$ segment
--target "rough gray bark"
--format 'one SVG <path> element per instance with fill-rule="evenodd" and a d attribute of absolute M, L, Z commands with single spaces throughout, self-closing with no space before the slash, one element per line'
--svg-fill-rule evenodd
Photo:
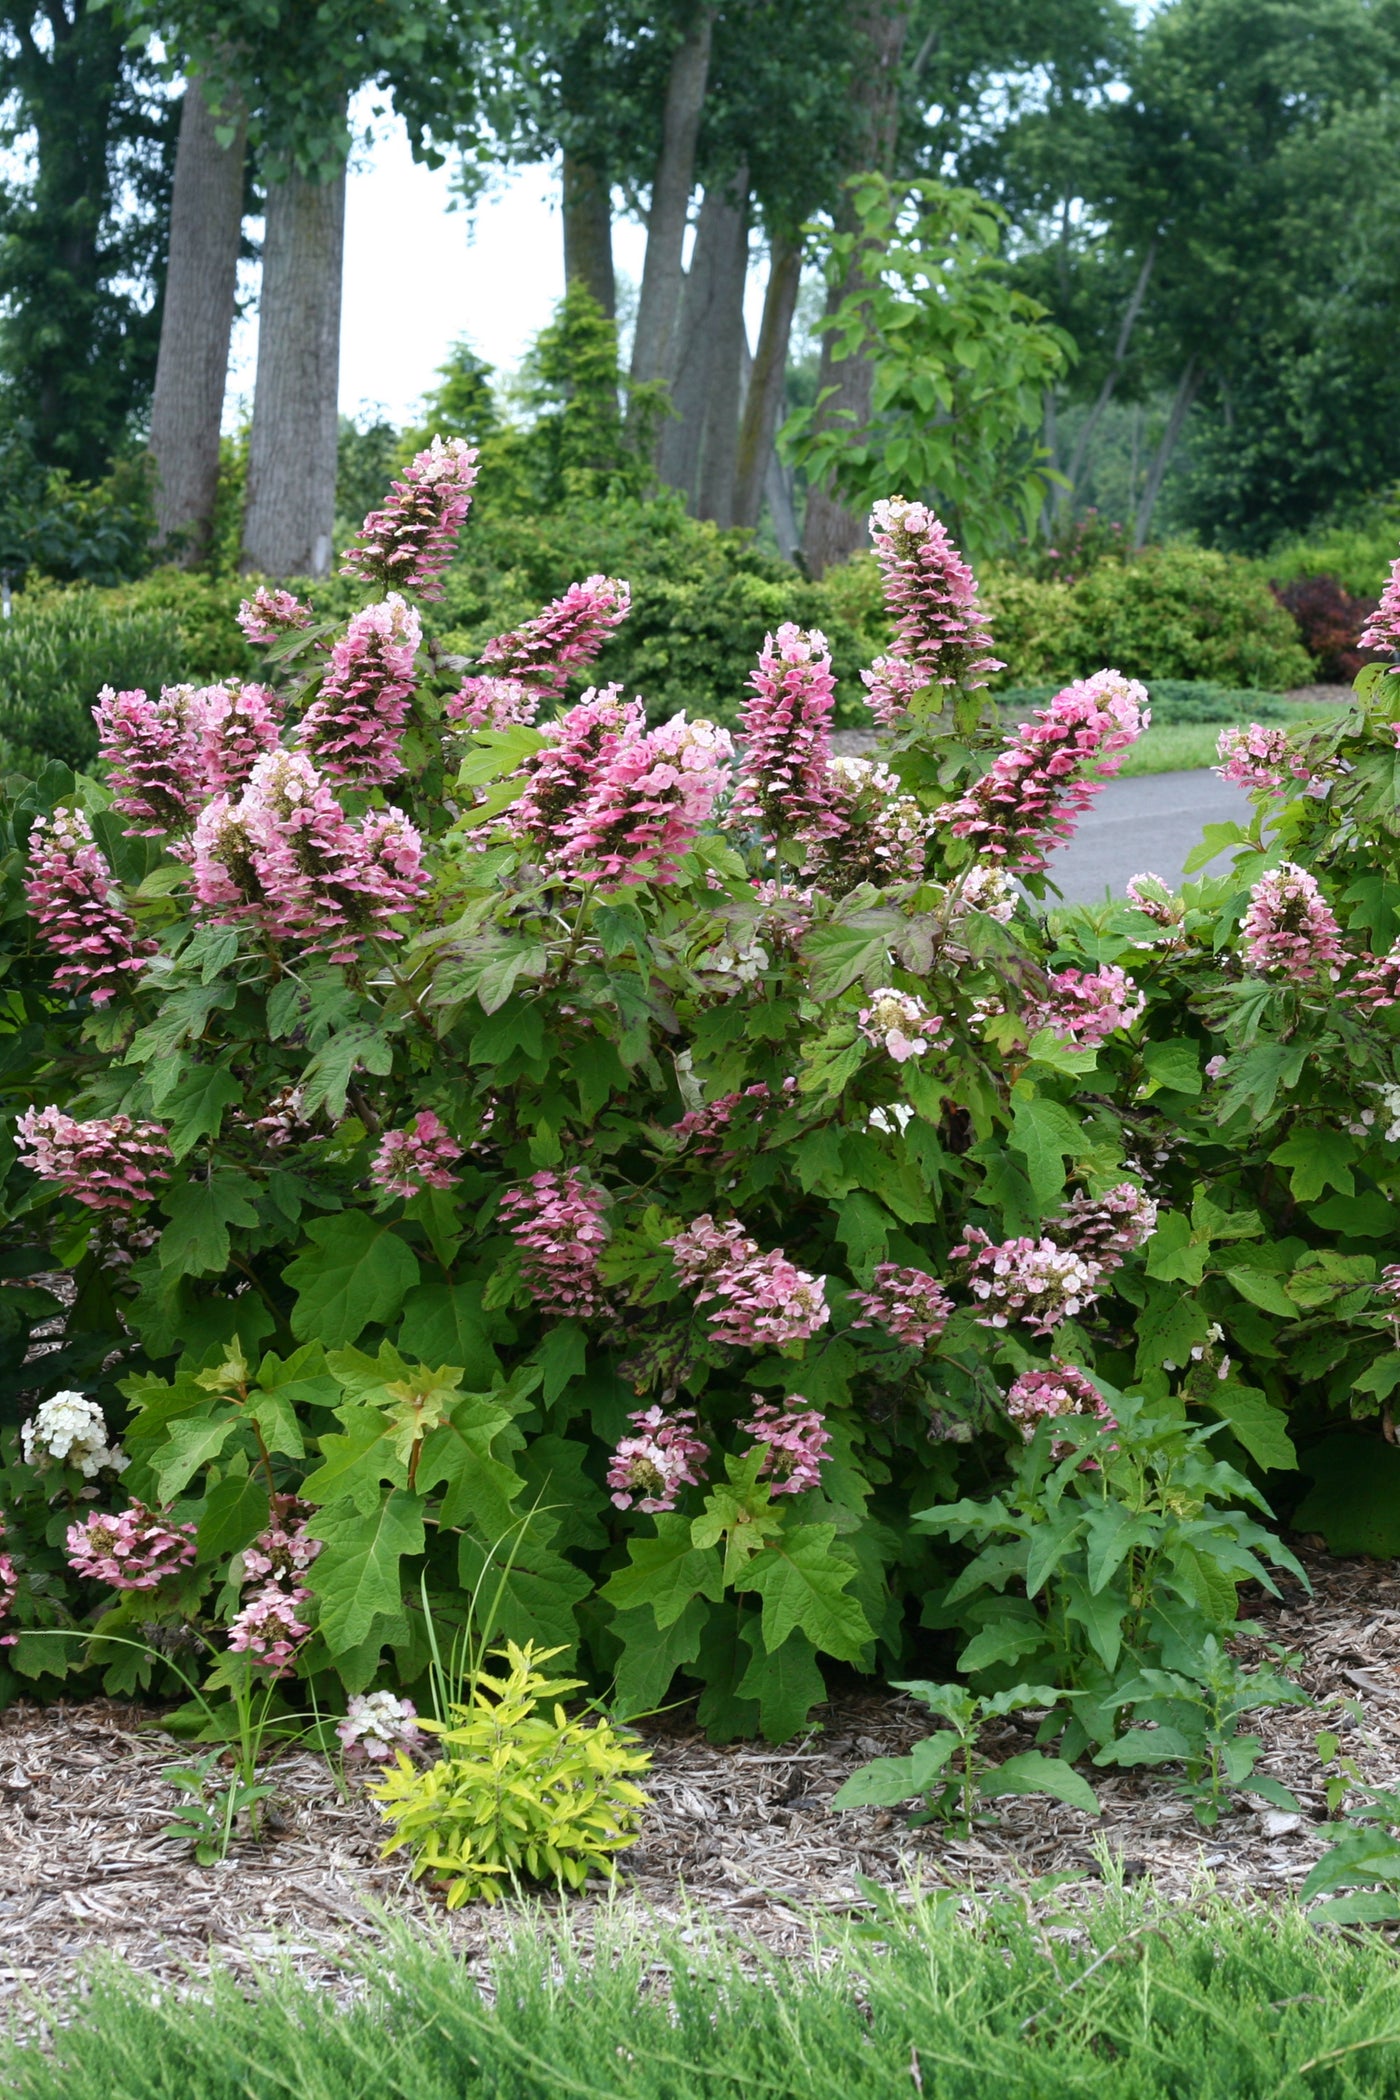
<path fill-rule="evenodd" d="M 657 444 L 657 468 L 660 479 L 670 486 L 682 489 L 693 499 L 697 490 L 707 396 L 708 369 L 714 341 L 717 266 L 726 233 L 727 207 L 722 189 L 711 185 L 702 198 L 690 268 L 683 281 L 670 390 L 670 414 L 662 425 Z"/>
<path fill-rule="evenodd" d="M 696 144 L 709 71 L 714 7 L 700 6 L 672 62 L 663 117 L 662 141 L 653 181 L 648 218 L 648 232 L 631 361 L 631 378 L 634 384 L 671 380 L 674 340 L 682 283 L 683 246 L 694 179 Z"/>
<path fill-rule="evenodd" d="M 222 113 L 217 124 L 233 126 L 234 136 L 226 146 L 218 143 L 215 120 L 196 80 L 189 81 L 184 95 L 174 172 L 166 284 L 151 417 L 150 448 L 156 471 L 154 541 L 170 560 L 187 567 L 206 553 L 212 528 L 218 477 L 220 428 L 233 318 L 243 205 L 247 115 L 240 106 Z"/>
<path fill-rule="evenodd" d="M 616 290 L 612 244 L 612 211 L 610 187 L 605 171 L 595 164 L 565 150 L 562 167 L 562 202 L 565 285 L 580 281 L 609 319 L 616 317 Z"/>
<path fill-rule="evenodd" d="M 908 23 L 908 0 L 869 0 L 852 27 L 868 51 L 857 68 L 854 90 L 861 106 L 864 153 L 862 167 L 888 172 L 893 159 L 899 117 L 899 69 Z M 837 358 L 831 332 L 824 334 L 817 394 L 832 389 L 818 417 L 819 426 L 834 422 L 859 430 L 870 421 L 873 393 L 873 365 L 865 355 Z M 847 558 L 866 542 L 866 520 L 820 486 L 809 490 L 804 541 L 805 558 L 810 574 L 818 578 L 831 563 Z M 830 318 L 861 283 L 861 254 L 856 250 L 843 280 L 829 289 L 826 312 Z M 839 223 L 844 231 L 851 231 L 855 220 L 847 201 Z"/>
<path fill-rule="evenodd" d="M 1162 436 L 1148 470 L 1143 494 L 1136 517 L 1132 542 L 1134 550 L 1140 550 L 1146 541 L 1165 476 L 1180 439 L 1187 416 L 1199 390 L 1203 375 L 1194 355 L 1183 369 Z"/>
<path fill-rule="evenodd" d="M 775 235 L 771 244 L 770 266 L 762 320 L 738 438 L 733 524 L 755 530 L 759 522 L 777 430 L 782 415 L 789 344 L 800 280 L 801 241 L 785 235 Z"/>
<path fill-rule="evenodd" d="M 732 524 L 746 343 L 743 312 L 748 260 L 748 172 L 743 167 L 725 188 L 714 278 L 712 341 L 706 368 L 704 433 L 695 513 L 725 527 Z"/>
<path fill-rule="evenodd" d="M 1156 238 L 1148 245 L 1137 279 L 1125 310 L 1112 360 L 1097 397 L 1078 435 L 1066 473 L 1069 487 L 1058 492 L 1057 509 L 1062 510 L 1072 506 L 1095 431 L 1113 396 L 1126 359 L 1132 336 L 1145 299 L 1155 263 Z"/>
<path fill-rule="evenodd" d="M 338 378 L 345 207 L 345 174 L 323 185 L 294 174 L 268 186 L 258 349 L 242 559 L 244 568 L 276 577 L 325 575 L 332 559 L 338 428 Z"/>

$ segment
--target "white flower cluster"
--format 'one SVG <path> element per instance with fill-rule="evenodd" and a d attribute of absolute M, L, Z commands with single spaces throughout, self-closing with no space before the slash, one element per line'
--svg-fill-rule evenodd
<path fill-rule="evenodd" d="M 49 1460 L 73 1465 L 89 1480 L 105 1467 L 120 1473 L 130 1462 L 117 1444 L 108 1444 L 106 1422 L 98 1405 L 76 1390 L 64 1390 L 42 1403 L 30 1420 L 21 1426 L 21 1440 L 25 1461 L 42 1467 Z"/>
<path fill-rule="evenodd" d="M 1365 1138 L 1374 1134 L 1377 1123 L 1384 1117 L 1386 1125 L 1381 1135 L 1388 1144 L 1400 1141 L 1400 1085 L 1382 1082 L 1374 1084 L 1373 1089 L 1379 1096 L 1379 1110 L 1370 1108 L 1363 1109 L 1358 1120 L 1344 1122 L 1342 1127 L 1356 1137 Z"/>
<path fill-rule="evenodd" d="M 345 1752 L 358 1751 L 371 1759 L 386 1760 L 397 1750 L 412 1748 L 420 1733 L 415 1705 L 387 1691 L 377 1691 L 366 1695 L 358 1695 L 349 1699 L 346 1717 L 337 1726 L 336 1732 Z"/>

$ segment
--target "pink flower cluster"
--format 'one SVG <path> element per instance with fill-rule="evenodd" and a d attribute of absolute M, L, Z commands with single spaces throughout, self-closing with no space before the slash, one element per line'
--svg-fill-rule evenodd
<path fill-rule="evenodd" d="M 1221 778 L 1256 791 L 1279 793 L 1291 781 L 1303 784 L 1308 793 L 1324 792 L 1326 782 L 1315 782 L 1305 759 L 1291 745 L 1287 729 L 1254 724 L 1222 730 L 1217 741 L 1217 754 L 1221 762 L 1213 769 Z"/>
<path fill-rule="evenodd" d="M 688 724 L 683 713 L 644 735 L 623 738 L 593 776 L 585 801 L 556 827 L 553 863 L 584 881 L 612 880 L 631 885 L 646 881 L 662 884 L 676 879 L 680 856 L 687 851 L 729 784 L 732 747 L 728 733 L 703 720 Z"/>
<path fill-rule="evenodd" d="M 278 751 L 260 757 L 239 800 L 220 794 L 200 813 L 192 844 L 193 889 L 197 908 L 218 924 L 254 923 L 271 939 L 330 954 L 333 961 L 351 960 L 364 937 L 401 938 L 389 921 L 412 908 L 428 884 L 420 836 L 400 811 L 391 807 L 369 811 L 357 826 L 351 822 L 308 758 L 303 753 Z"/>
<path fill-rule="evenodd" d="M 148 1590 L 195 1561 L 196 1527 L 192 1524 L 173 1524 L 138 1501 L 116 1515 L 95 1513 L 67 1528 L 66 1555 L 73 1572 L 123 1591 Z"/>
<path fill-rule="evenodd" d="M 0 1550 L 0 1623 L 9 1616 L 13 1608 L 18 1591 L 19 1578 L 13 1562 L 9 1555 Z M 0 1649 L 15 1645 L 19 1637 L 17 1633 L 0 1634 Z M 0 1540 L 5 1536 L 4 1516 L 0 1514 Z"/>
<path fill-rule="evenodd" d="M 23 1163 L 42 1179 L 51 1182 L 90 1208 L 125 1212 L 152 1197 L 155 1183 L 168 1179 L 170 1154 L 165 1128 L 152 1122 L 138 1122 L 125 1115 L 78 1121 L 54 1106 L 27 1109 L 15 1124 Z"/>
<path fill-rule="evenodd" d="M 765 1456 L 759 1468 L 759 1477 L 769 1479 L 772 1494 L 797 1494 L 819 1485 L 822 1466 L 830 1456 L 831 1435 L 820 1412 L 806 1406 L 801 1395 L 793 1394 L 782 1408 L 754 1396 L 754 1411 L 750 1419 L 739 1426 L 756 1444 L 765 1446 Z"/>
<path fill-rule="evenodd" d="M 741 720 L 741 777 L 731 813 L 736 823 L 759 825 L 770 837 L 815 840 L 841 831 L 843 822 L 832 807 L 830 736 L 834 683 L 826 638 L 818 629 L 805 632 L 789 622 L 765 638 Z"/>
<path fill-rule="evenodd" d="M 94 1007 L 105 1004 L 142 968 L 158 946 L 154 940 L 140 940 L 108 863 L 95 843 L 86 817 L 79 811 L 59 807 L 49 819 L 38 818 L 31 833 L 25 887 L 29 908 L 47 945 L 64 960 L 54 975 L 60 989 L 90 996 Z"/>
<path fill-rule="evenodd" d="M 824 830 L 810 838 L 806 872 L 824 889 L 846 892 L 865 880 L 879 885 L 920 880 L 924 872 L 927 844 L 934 820 L 923 812 L 916 798 L 903 793 L 897 776 L 883 763 L 844 755 L 831 761 L 827 777 L 829 821 Z"/>
<path fill-rule="evenodd" d="M 873 1270 L 871 1290 L 851 1292 L 852 1301 L 862 1308 L 862 1316 L 851 1323 L 855 1330 L 878 1325 L 904 1347 L 922 1349 L 940 1337 L 954 1309 L 953 1301 L 935 1277 L 916 1268 L 883 1262 Z"/>
<path fill-rule="evenodd" d="M 1049 1367 L 1031 1369 L 1019 1375 L 1007 1393 L 1005 1404 L 1007 1415 L 1019 1425 L 1024 1440 L 1030 1441 L 1041 1421 L 1073 1415 L 1096 1418 L 1108 1428 L 1117 1428 L 1115 1417 L 1090 1379 L 1078 1368 L 1052 1357 Z M 1052 1447 L 1055 1456 L 1063 1455 L 1071 1446 L 1057 1441 Z"/>
<path fill-rule="evenodd" d="M 1149 871 L 1131 877 L 1125 887 L 1125 896 L 1142 914 L 1165 928 L 1179 926 L 1185 917 L 1185 905 L 1163 878 Z"/>
<path fill-rule="evenodd" d="M 306 1525 L 313 1511 L 293 1496 L 275 1499 L 270 1524 L 243 1553 L 243 1595 L 240 1609 L 230 1624 L 229 1649 L 248 1654 L 254 1663 L 279 1678 L 293 1665 L 298 1650 L 311 1628 L 299 1615 L 312 1594 L 302 1576 L 322 1551 L 322 1542 L 307 1535 Z"/>
<path fill-rule="evenodd" d="M 406 1128 L 384 1133 L 369 1172 L 372 1182 L 387 1194 L 408 1198 L 426 1188 L 447 1189 L 461 1178 L 451 1171 L 452 1164 L 461 1157 L 462 1151 L 433 1110 L 420 1110 Z"/>
<path fill-rule="evenodd" d="M 1156 1230 L 1159 1209 L 1155 1201 L 1132 1183 L 1122 1182 L 1097 1198 L 1078 1190 L 1047 1228 L 1048 1235 L 1096 1267 L 1100 1277 L 1107 1277 L 1119 1268 L 1128 1255 L 1138 1250 Z"/>
<path fill-rule="evenodd" d="M 688 723 L 683 714 L 648 733 L 641 702 L 620 702 L 616 686 L 590 692 L 549 727 L 550 742 L 526 761 L 527 788 L 506 816 L 509 829 L 538 848 L 547 867 L 580 880 L 665 883 L 676 878 L 678 857 L 687 850 L 727 786 L 732 749 L 727 733 L 706 722 Z"/>
<path fill-rule="evenodd" d="M 415 689 L 414 665 L 422 634 L 419 614 L 392 591 L 385 600 L 356 614 L 332 650 L 330 665 L 297 730 L 297 743 L 334 782 L 360 788 L 384 786 L 404 771 L 400 748 L 408 707 Z"/>
<path fill-rule="evenodd" d="M 780 1250 L 765 1254 L 735 1220 L 720 1227 L 709 1213 L 700 1215 L 688 1229 L 666 1241 L 682 1284 L 694 1288 L 696 1307 L 707 1307 L 708 1330 L 714 1340 L 739 1346 L 783 1348 L 812 1336 L 830 1317 L 823 1290 L 823 1280 L 795 1267 Z"/>
<path fill-rule="evenodd" d="M 209 791 L 242 786 L 259 755 L 277 746 L 281 722 L 280 701 L 263 687 L 236 682 L 204 688 L 165 687 L 156 701 L 139 689 L 117 693 L 104 687 L 94 712 L 101 756 L 107 766 L 115 805 L 129 820 L 136 835 L 156 836 L 188 830 Z"/>
<path fill-rule="evenodd" d="M 1339 923 L 1320 893 L 1315 877 L 1297 864 L 1286 862 L 1264 874 L 1251 890 L 1249 907 L 1240 926 L 1246 963 L 1254 970 L 1277 973 L 1291 983 L 1310 983 L 1323 974 L 1334 981 L 1340 977 L 1340 965 L 1346 960 Z"/>
<path fill-rule="evenodd" d="M 1073 968 L 1050 974 L 1045 995 L 1027 1000 L 1022 1016 L 1029 1037 L 1048 1027 L 1065 1046 L 1097 1050 L 1113 1033 L 1130 1028 L 1145 1009 L 1145 997 L 1122 968 L 1112 964 L 1092 973 Z"/>
<path fill-rule="evenodd" d="M 861 1033 L 872 1046 L 883 1049 L 899 1064 L 925 1054 L 930 1041 L 942 1027 L 942 1016 L 929 1011 L 919 998 L 887 986 L 870 993 L 870 1004 L 859 1011 L 858 1024 Z"/>
<path fill-rule="evenodd" d="M 903 713 L 913 692 L 929 684 L 975 690 L 1003 665 L 990 654 L 991 636 L 974 577 L 939 520 L 924 504 L 897 497 L 875 503 L 869 524 L 883 579 L 886 601 L 896 629 L 892 655 L 881 659 L 864 675 L 868 704 L 880 727 L 893 727 Z"/>
<path fill-rule="evenodd" d="M 734 1110 L 746 1102 L 753 1103 L 750 1127 L 763 1122 L 775 1109 L 784 1106 L 797 1089 L 795 1076 L 783 1080 L 780 1096 L 775 1096 L 767 1082 L 758 1082 L 741 1091 L 725 1095 L 697 1110 L 689 1111 L 671 1127 L 673 1133 L 689 1144 L 695 1157 L 710 1157 L 724 1153 L 724 1136 L 729 1131 Z"/>
<path fill-rule="evenodd" d="M 429 448 L 417 454 L 400 479 L 394 481 L 384 509 L 370 513 L 344 558 L 342 574 L 386 587 L 395 586 L 416 590 L 427 600 L 441 596 L 440 576 L 451 560 L 470 506 L 479 455 L 463 439 L 434 437 Z"/>
<path fill-rule="evenodd" d="M 974 840 L 980 852 L 1023 872 L 1041 872 L 1054 845 L 1071 838 L 1079 818 L 1121 762 L 1120 754 L 1151 723 L 1145 688 L 1113 671 L 1104 671 L 1068 687 L 1017 729 L 982 780 L 967 794 L 943 806 L 936 814 L 958 836 Z M 1091 766 L 1099 777 L 1087 777 Z"/>
<path fill-rule="evenodd" d="M 963 1241 L 951 1250 L 950 1260 L 964 1264 L 965 1283 L 985 1310 L 977 1316 L 980 1325 L 1003 1329 L 1013 1320 L 1025 1325 L 1034 1333 L 1048 1335 L 1057 1325 L 1095 1301 L 1103 1267 L 1049 1238 L 1014 1237 L 998 1245 L 980 1228 L 968 1228 Z"/>
<path fill-rule="evenodd" d="M 591 1316 L 604 1309 L 605 1300 L 598 1273 L 599 1256 L 608 1236 L 605 1192 L 589 1184 L 575 1169 L 561 1173 L 538 1171 L 524 1187 L 506 1193 L 499 1210 L 522 1254 L 521 1276 L 534 1301 L 546 1312 L 556 1317 Z"/>
<path fill-rule="evenodd" d="M 1400 558 L 1391 564 L 1389 578 L 1382 592 L 1376 611 L 1370 616 L 1362 630 L 1358 644 L 1359 648 L 1388 654 L 1400 650 Z M 1387 675 L 1395 675 L 1400 669 L 1400 664 L 1387 666 Z"/>
<path fill-rule="evenodd" d="M 281 634 L 308 626 L 313 618 L 312 611 L 287 590 L 258 586 L 250 598 L 241 602 L 236 619 L 249 643 L 267 644 Z"/>
<path fill-rule="evenodd" d="M 630 588 L 626 582 L 596 574 L 574 585 L 522 628 L 499 635 L 486 644 L 479 659 L 482 671 L 467 678 L 446 707 L 447 717 L 469 728 L 503 728 L 513 723 L 531 723 L 541 702 L 561 696 L 570 676 L 591 664 L 610 635 L 631 613 Z"/>
<path fill-rule="evenodd" d="M 683 1486 L 698 1484 L 710 1454 L 709 1446 L 694 1433 L 696 1417 L 692 1409 L 679 1408 L 667 1413 L 661 1406 L 652 1407 L 629 1415 L 635 1433 L 620 1440 L 608 1466 L 607 1479 L 614 1505 L 623 1510 L 635 1506 L 647 1514 L 673 1510 Z"/>
<path fill-rule="evenodd" d="M 1400 941 L 1384 955 L 1364 962 L 1350 983 L 1342 989 L 1342 996 L 1355 1000 L 1364 1013 L 1373 1014 L 1400 1002 Z"/>

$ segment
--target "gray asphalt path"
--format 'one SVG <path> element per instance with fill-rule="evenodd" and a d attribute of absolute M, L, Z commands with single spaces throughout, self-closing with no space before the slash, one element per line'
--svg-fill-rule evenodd
<path fill-rule="evenodd" d="M 1081 821 L 1076 836 L 1050 858 L 1048 873 L 1068 903 L 1099 903 L 1106 895 L 1121 896 L 1130 877 L 1150 870 L 1175 888 L 1182 881 L 1185 859 L 1200 840 L 1205 824 L 1232 820 L 1247 824 L 1252 810 L 1247 792 L 1204 769 L 1153 775 L 1110 782 Z M 1220 856 L 1204 872 L 1218 872 L 1228 865 L 1228 854 Z"/>

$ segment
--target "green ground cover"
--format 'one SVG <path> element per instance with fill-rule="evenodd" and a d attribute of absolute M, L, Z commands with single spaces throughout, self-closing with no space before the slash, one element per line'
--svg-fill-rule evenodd
<path fill-rule="evenodd" d="M 1113 1892 L 1090 1910 L 1045 1919 L 1006 1902 L 969 1925 L 949 1893 L 910 1908 L 883 1900 L 873 1917 L 834 1928 L 826 1961 L 783 1964 L 728 1940 L 698 1915 L 683 1936 L 611 1933 L 586 1965 L 555 1934 L 521 1931 L 495 1960 L 493 2004 L 448 1949 L 424 1936 L 397 1932 L 388 1956 L 370 1951 L 348 1973 L 353 2003 L 271 1970 L 250 1991 L 228 1974 L 180 1993 L 110 1965 L 68 2021 L 59 2008 L 51 2049 L 0 2043 L 0 2086 L 16 2100 L 450 2100 L 557 2100 L 566 2095 L 595 2100 L 812 2100 L 887 2100 L 914 2093 L 931 2100 L 1143 2100 L 1342 2100 L 1400 2091 L 1400 1960 L 1387 1941 L 1319 1933 L 1296 1908 L 1269 1920 L 1208 1900 L 1184 1912 Z"/>

